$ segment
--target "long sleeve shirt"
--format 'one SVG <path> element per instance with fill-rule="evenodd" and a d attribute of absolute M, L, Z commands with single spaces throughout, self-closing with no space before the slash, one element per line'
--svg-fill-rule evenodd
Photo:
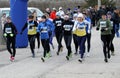
<path fill-rule="evenodd" d="M 101 35 L 108 35 L 113 33 L 111 33 L 112 27 L 110 20 L 105 20 L 101 19 L 98 21 L 97 28 L 95 29 L 99 30 L 100 29 L 105 31 L 101 31 Z"/>
<path fill-rule="evenodd" d="M 9 36 L 10 38 L 10 34 L 13 34 L 14 38 L 16 36 L 17 32 L 17 30 L 15 26 L 11 21 L 10 23 L 6 23 L 4 26 L 3 33 L 6 33 L 8 38 Z"/>

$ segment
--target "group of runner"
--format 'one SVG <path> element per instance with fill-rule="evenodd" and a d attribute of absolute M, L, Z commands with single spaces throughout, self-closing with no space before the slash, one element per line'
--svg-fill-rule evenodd
<path fill-rule="evenodd" d="M 85 47 L 86 49 L 85 43 L 87 40 L 87 49 L 86 56 L 90 56 L 91 39 L 91 30 L 92 32 L 91 18 L 89 17 L 88 10 L 84 10 L 80 12 L 80 10 L 78 10 L 75 12 L 74 12 L 72 16 L 68 14 L 70 13 L 70 11 L 66 13 L 64 12 L 62 7 L 60 7 L 58 12 L 54 7 L 52 12 L 49 12 L 49 8 L 46 9 L 46 13 L 41 17 L 37 18 L 36 13 L 34 10 L 33 14 L 29 15 L 28 19 L 26 23 L 23 27 L 20 33 L 22 36 L 22 34 L 27 27 L 28 31 L 28 40 L 30 44 L 30 48 L 32 55 L 33 59 L 35 56 L 35 40 L 37 36 L 38 46 L 38 50 L 40 47 L 40 39 L 43 49 L 44 49 L 43 56 L 41 59 L 44 63 L 45 61 L 45 60 L 51 57 L 50 49 L 50 45 L 52 45 L 53 50 L 54 48 L 54 44 L 52 41 L 54 36 L 55 36 L 58 44 L 58 49 L 56 53 L 58 56 L 60 53 L 60 51 L 63 51 L 62 39 L 64 38 L 64 40 L 67 50 L 68 54 L 67 52 L 66 59 L 69 60 L 72 56 L 72 49 L 71 45 L 72 39 L 73 38 L 75 46 L 75 50 L 74 54 L 77 55 L 78 53 L 80 54 L 80 58 L 78 60 L 79 62 L 83 62 L 85 57 Z M 116 25 L 118 25 L 115 21 L 117 20 L 111 17 L 113 17 L 112 12 L 108 11 L 109 12 L 103 12 L 101 13 L 101 17 L 97 23 L 97 25 L 96 30 L 100 30 L 101 32 L 101 39 L 103 43 L 103 47 L 104 59 L 105 62 L 108 62 L 108 59 L 110 59 L 111 55 L 115 56 L 114 51 L 114 49 L 113 40 L 115 36 L 115 30 Z M 16 52 L 15 45 L 15 39 L 17 34 L 18 34 L 17 30 L 14 25 L 11 21 L 10 17 L 7 17 L 7 22 L 4 26 L 4 36 L 6 37 L 7 41 L 7 48 L 11 56 L 10 55 L 10 60 L 13 61 L 14 61 Z M 12 50 L 9 48 L 11 48 L 11 44 L 12 42 L 13 53 Z"/>

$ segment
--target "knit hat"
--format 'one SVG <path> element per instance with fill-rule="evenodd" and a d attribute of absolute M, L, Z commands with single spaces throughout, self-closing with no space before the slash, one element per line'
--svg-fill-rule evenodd
<path fill-rule="evenodd" d="M 81 13 L 79 13 L 77 17 L 80 18 L 84 18 L 84 15 Z"/>

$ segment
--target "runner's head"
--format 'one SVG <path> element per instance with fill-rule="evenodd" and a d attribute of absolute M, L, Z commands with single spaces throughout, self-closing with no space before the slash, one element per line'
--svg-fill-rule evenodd
<path fill-rule="evenodd" d="M 29 19 L 27 20 L 32 21 L 34 17 L 33 15 L 29 15 Z"/>
<path fill-rule="evenodd" d="M 112 18 L 112 13 L 111 12 L 107 12 L 107 18 L 110 19 Z"/>
<path fill-rule="evenodd" d="M 77 17 L 77 19 L 79 22 L 83 22 L 84 18 L 84 15 L 81 13 L 79 13 Z"/>
<path fill-rule="evenodd" d="M 58 11 L 56 14 L 56 18 L 60 18 L 60 13 Z"/>
<path fill-rule="evenodd" d="M 102 13 L 101 16 L 103 20 L 106 20 L 106 13 Z"/>
<path fill-rule="evenodd" d="M 73 19 L 76 20 L 78 15 L 77 13 L 73 15 Z"/>
<path fill-rule="evenodd" d="M 69 20 L 69 16 L 68 15 L 64 15 L 64 20 Z"/>
<path fill-rule="evenodd" d="M 9 16 L 8 15 L 7 19 L 6 19 L 9 24 L 11 21 L 11 17 Z"/>
<path fill-rule="evenodd" d="M 42 18 L 42 22 L 45 22 L 47 18 L 44 14 L 41 18 Z"/>

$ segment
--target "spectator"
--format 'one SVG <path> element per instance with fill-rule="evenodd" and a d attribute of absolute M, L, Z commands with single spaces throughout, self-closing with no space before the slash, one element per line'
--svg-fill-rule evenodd
<path fill-rule="evenodd" d="M 46 8 L 46 13 L 50 15 L 51 11 L 50 12 L 50 8 Z"/>
<path fill-rule="evenodd" d="M 56 20 L 56 8 L 53 8 L 53 10 L 50 14 L 50 18 L 54 20 L 55 18 Z"/>
<path fill-rule="evenodd" d="M 65 14 L 62 7 L 59 7 L 59 9 L 58 13 L 60 13 L 60 16 L 63 20 L 64 18 L 64 16 Z"/>
<path fill-rule="evenodd" d="M 6 14 L 4 12 L 1 18 L 1 25 L 3 27 L 1 27 L 3 31 L 4 25 L 6 22 Z"/>

